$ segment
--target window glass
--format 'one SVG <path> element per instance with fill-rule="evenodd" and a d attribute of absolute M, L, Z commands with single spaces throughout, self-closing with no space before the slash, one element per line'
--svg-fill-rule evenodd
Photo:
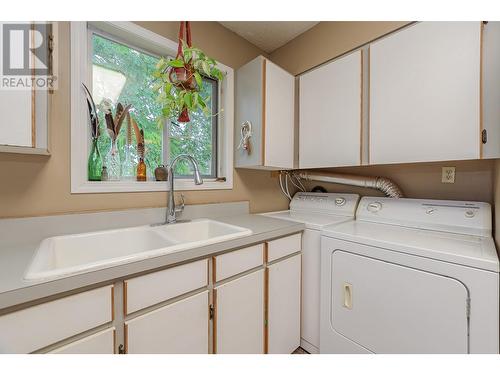
<path fill-rule="evenodd" d="M 101 109 L 105 100 L 110 102 L 114 113 L 118 102 L 125 106 L 131 104 L 130 114 L 144 131 L 145 145 L 145 160 L 149 177 L 153 176 L 155 168 L 162 164 L 168 164 L 168 160 L 163 160 L 165 154 L 169 160 L 183 152 L 192 155 L 197 159 L 203 176 L 216 177 L 217 131 L 217 82 L 206 77 L 201 93 L 204 97 L 210 97 L 209 104 L 212 108 L 213 116 L 205 116 L 201 111 L 190 115 L 191 121 L 185 124 L 174 121 L 166 125 L 166 130 L 156 122 L 161 113 L 161 107 L 156 101 L 157 94 L 152 90 L 154 84 L 153 73 L 159 57 L 105 37 L 96 33 L 92 33 L 92 93 L 97 106 Z M 124 123 L 117 139 L 121 161 L 125 160 L 127 133 L 131 132 L 132 141 L 130 147 L 135 161 L 137 161 L 137 153 L 134 132 Z M 111 138 L 107 135 L 103 109 L 99 114 L 101 133 L 99 140 L 99 148 L 104 159 L 111 148 Z M 178 162 L 175 175 L 186 177 L 192 174 L 191 167 L 183 162 Z"/>

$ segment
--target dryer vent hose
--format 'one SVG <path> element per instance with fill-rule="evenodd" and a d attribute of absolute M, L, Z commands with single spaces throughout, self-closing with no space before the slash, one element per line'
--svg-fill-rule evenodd
<path fill-rule="evenodd" d="M 316 174 L 309 172 L 295 172 L 296 175 L 305 180 L 326 182 L 340 184 L 376 189 L 384 193 L 386 196 L 394 198 L 402 198 L 403 194 L 400 188 L 390 179 L 383 177 L 370 177 L 354 175 L 340 174 Z"/>

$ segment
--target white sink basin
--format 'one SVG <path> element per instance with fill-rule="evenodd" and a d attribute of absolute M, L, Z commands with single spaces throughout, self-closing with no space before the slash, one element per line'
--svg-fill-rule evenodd
<path fill-rule="evenodd" d="M 51 237 L 43 240 L 40 244 L 25 275 L 26 280 L 52 279 L 91 271 L 130 262 L 203 246 L 252 234 L 251 230 L 244 228 L 208 219 L 201 219 L 188 222 L 153 227 L 145 226 L 61 236 Z"/>

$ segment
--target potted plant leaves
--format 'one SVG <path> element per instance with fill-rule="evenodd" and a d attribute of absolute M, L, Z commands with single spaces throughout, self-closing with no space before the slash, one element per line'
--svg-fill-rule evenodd
<path fill-rule="evenodd" d="M 162 115 L 164 118 L 171 119 L 177 118 L 178 122 L 190 122 L 189 113 L 201 110 L 207 115 L 211 115 L 211 109 L 206 105 L 211 97 L 203 97 L 200 93 L 203 83 L 203 76 L 218 80 L 222 80 L 224 76 L 222 72 L 217 68 L 215 60 L 209 57 L 200 49 L 192 46 L 191 42 L 190 23 L 186 21 L 181 23 L 180 27 L 178 51 L 175 59 L 170 59 L 163 58 L 159 61 L 153 74 L 157 81 L 153 89 L 158 92 L 158 101 L 162 107 Z M 183 39 L 186 28 L 186 40 Z"/>

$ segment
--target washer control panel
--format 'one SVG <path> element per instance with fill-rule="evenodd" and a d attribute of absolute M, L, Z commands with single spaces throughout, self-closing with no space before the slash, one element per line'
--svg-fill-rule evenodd
<path fill-rule="evenodd" d="M 297 192 L 290 203 L 290 210 L 296 212 L 322 213 L 325 214 L 334 214 L 354 216 L 359 199 L 359 195 L 355 194 L 329 193 Z"/>
<path fill-rule="evenodd" d="M 492 227 L 491 221 L 491 207 L 488 203 L 482 202 L 435 200 L 411 199 L 405 198 L 363 197 L 360 201 L 355 218 L 359 221 L 366 221 L 403 226 L 407 227 L 442 231 L 455 233 L 490 236 Z"/>

